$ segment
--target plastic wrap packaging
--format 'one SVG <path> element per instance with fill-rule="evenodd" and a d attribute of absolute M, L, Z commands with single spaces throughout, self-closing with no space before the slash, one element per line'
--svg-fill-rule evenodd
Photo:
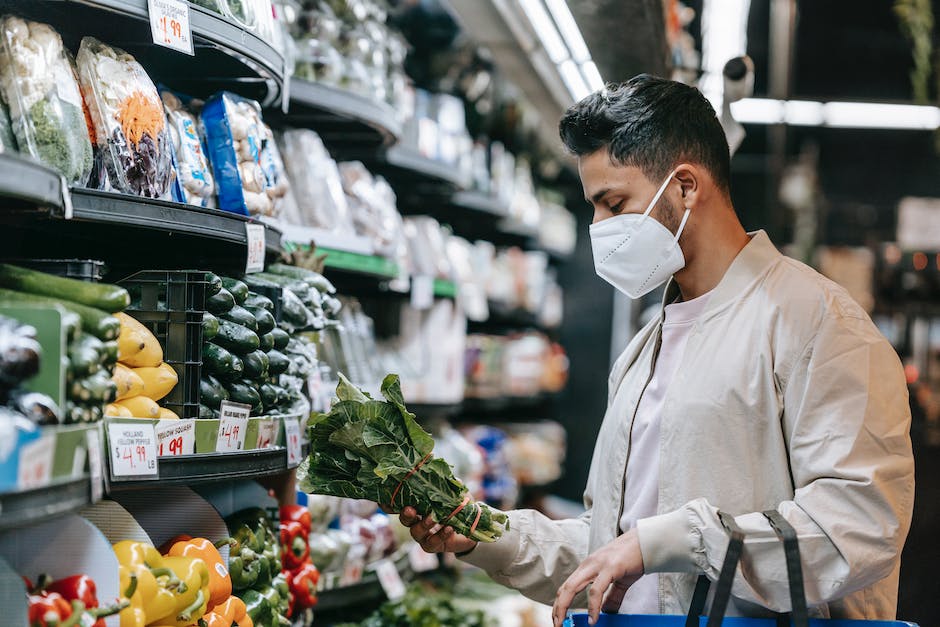
<path fill-rule="evenodd" d="M 234 21 L 240 26 L 248 30 L 254 30 L 258 23 L 258 4 L 253 0 L 216 0 L 222 10 L 222 14 L 226 17 Z M 268 1 L 268 9 L 270 13 L 270 4 Z"/>
<path fill-rule="evenodd" d="M 9 109 L 11 126 L 20 152 L 27 154 L 61 173 L 70 184 L 84 185 L 87 181 L 93 165 L 92 147 L 83 110 L 82 98 L 71 63 L 58 33 L 48 25 L 24 20 L 14 16 L 5 16 L 0 24 L 0 93 Z"/>
<path fill-rule="evenodd" d="M 272 217 L 279 217 L 290 190 L 290 185 L 285 166 L 272 131 L 267 125 L 263 125 L 265 137 L 260 155 L 260 164 L 266 180 L 265 192 L 271 200 L 271 206 L 268 214 L 263 214 Z"/>
<path fill-rule="evenodd" d="M 225 0 L 190 0 L 191 3 L 217 13 L 221 15 L 225 15 L 225 10 L 221 7 Z"/>
<path fill-rule="evenodd" d="M 398 245 L 403 239 L 403 220 L 397 208 L 397 201 L 394 191 L 383 177 L 374 177 L 360 161 L 340 163 L 338 167 L 357 234 L 369 237 L 372 241 L 377 254 L 390 258 L 396 257 Z"/>
<path fill-rule="evenodd" d="M 9 116 L 8 110 L 1 97 L 0 99 L 0 153 L 13 153 L 17 152 L 17 146 Z"/>
<path fill-rule="evenodd" d="M 194 114 L 187 110 L 182 101 L 170 92 L 164 90 L 161 94 L 166 112 L 170 136 L 174 150 L 174 166 L 177 174 L 176 181 L 181 196 L 180 201 L 200 207 L 209 207 L 215 192 L 215 184 L 210 165 L 202 147 L 198 120 Z"/>
<path fill-rule="evenodd" d="M 317 134 L 308 129 L 293 129 L 285 132 L 282 137 L 282 153 L 302 221 L 301 225 L 348 233 L 353 233 L 354 229 L 337 165 L 331 157 Z"/>
<path fill-rule="evenodd" d="M 77 58 L 81 86 L 88 106 L 110 185 L 118 191 L 150 198 L 167 198 L 173 177 L 171 145 L 162 102 L 154 84 L 140 64 L 130 55 L 119 49 L 111 47 L 91 37 L 84 37 L 81 43 Z"/>
<path fill-rule="evenodd" d="M 228 92 L 223 92 L 208 99 L 202 113 L 209 154 L 218 189 L 219 209 L 244 215 L 272 215 L 274 202 L 267 192 L 267 178 L 261 164 L 262 152 L 266 138 L 266 129 L 262 121 L 260 104 Z"/>

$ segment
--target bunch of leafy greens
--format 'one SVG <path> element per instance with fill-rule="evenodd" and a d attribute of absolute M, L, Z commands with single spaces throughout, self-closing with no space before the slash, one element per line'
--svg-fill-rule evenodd
<path fill-rule="evenodd" d="M 431 594 L 419 587 L 412 587 L 401 600 L 386 602 L 375 612 L 358 625 L 358 627 L 488 627 L 492 624 L 482 611 L 459 608 L 447 596 L 440 594 Z M 339 627 L 357 627 L 351 624 Z"/>
<path fill-rule="evenodd" d="M 387 375 L 380 388 L 386 401 L 374 400 L 340 375 L 336 401 L 328 414 L 318 414 L 308 428 L 311 453 L 298 470 L 299 485 L 304 492 L 370 500 L 399 510 L 410 505 L 423 515 L 432 515 L 436 521 L 452 526 L 456 532 L 480 542 L 494 542 L 509 528 L 506 514 L 479 502 L 469 501 L 467 487 L 454 477 L 451 466 L 442 459 L 435 459 L 432 454 L 434 440 L 415 422 L 415 416 L 406 409 L 397 375 Z"/>

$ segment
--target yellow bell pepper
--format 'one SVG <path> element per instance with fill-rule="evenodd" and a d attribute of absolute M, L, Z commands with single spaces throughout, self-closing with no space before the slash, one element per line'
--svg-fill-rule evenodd
<path fill-rule="evenodd" d="M 140 577 L 127 566 L 119 565 L 119 580 L 122 593 L 122 599 L 127 599 L 130 605 L 119 613 L 121 627 L 146 627 L 146 614 L 144 610 L 144 598 L 151 598 L 156 591 L 156 579 L 148 572 Z"/>
<path fill-rule="evenodd" d="M 112 545 L 120 566 L 126 570 L 129 583 L 132 574 L 137 580 L 137 588 L 131 596 L 131 607 L 142 607 L 148 625 L 173 614 L 176 608 L 176 597 L 180 590 L 184 588 L 184 584 L 176 574 L 164 565 L 164 559 L 154 547 L 142 542 L 126 540 Z M 136 626 L 130 614 L 126 626 L 124 615 L 122 612 L 122 627 Z"/>
<path fill-rule="evenodd" d="M 209 598 L 209 574 L 207 565 L 203 559 L 183 556 L 165 556 L 162 562 L 183 582 L 184 587 L 174 595 L 175 603 L 174 610 L 168 615 L 156 621 L 151 621 L 148 615 L 148 625 L 159 627 L 188 627 L 197 623 L 198 619 L 202 618 L 206 612 Z"/>

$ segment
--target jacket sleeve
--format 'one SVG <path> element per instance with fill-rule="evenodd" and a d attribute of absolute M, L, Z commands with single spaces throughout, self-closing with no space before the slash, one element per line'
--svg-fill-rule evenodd
<path fill-rule="evenodd" d="M 887 577 L 896 566 L 911 522 L 914 490 L 914 466 L 909 432 L 910 416 L 905 380 L 897 354 L 866 318 L 828 316 L 793 366 L 789 378 L 780 388 L 784 403 L 782 422 L 788 444 L 794 490 L 793 500 L 780 503 L 777 508 L 798 532 L 808 605 L 817 605 L 843 597 Z M 638 521 L 639 538 L 646 572 L 701 572 L 716 580 L 729 542 L 714 506 L 699 498 L 675 511 Z M 779 612 L 790 609 L 784 550 L 761 512 L 731 512 L 747 535 L 742 561 L 733 587 L 733 595 Z"/>

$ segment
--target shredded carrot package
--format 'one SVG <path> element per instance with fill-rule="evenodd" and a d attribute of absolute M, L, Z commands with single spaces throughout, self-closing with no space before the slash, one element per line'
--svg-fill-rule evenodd
<path fill-rule="evenodd" d="M 150 98 L 140 91 L 135 91 L 122 102 L 118 111 L 118 115 L 124 135 L 133 146 L 137 145 L 145 133 L 155 138 L 165 128 L 165 119 L 161 103 Z"/>

